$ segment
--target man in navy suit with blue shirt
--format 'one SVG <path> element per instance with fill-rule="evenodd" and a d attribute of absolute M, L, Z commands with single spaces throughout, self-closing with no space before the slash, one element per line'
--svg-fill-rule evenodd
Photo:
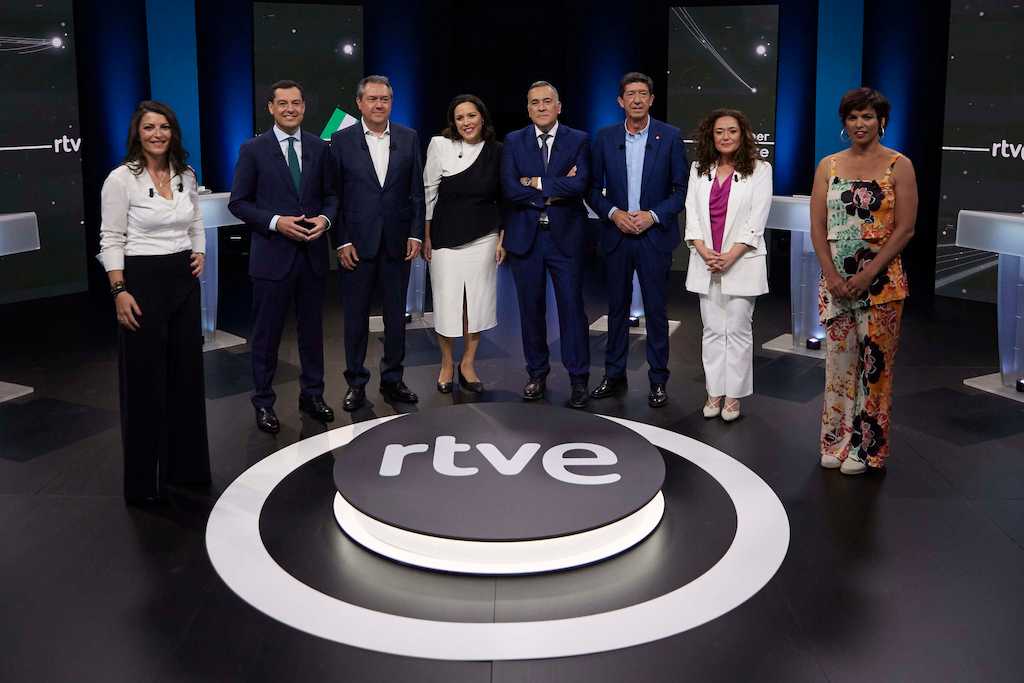
<path fill-rule="evenodd" d="M 299 409 L 322 423 L 334 420 L 333 411 L 323 402 L 324 380 L 323 326 L 322 321 L 326 274 L 329 267 L 329 248 L 326 233 L 338 208 L 326 142 L 300 129 L 304 114 L 304 94 L 301 85 L 293 81 L 280 81 L 271 86 L 267 107 L 275 122 L 272 129 L 246 142 L 240 149 L 228 209 L 252 229 L 249 272 L 253 282 L 253 297 L 251 343 L 254 385 L 252 399 L 259 429 L 274 434 L 281 428 L 274 409 L 275 393 L 272 387 L 281 335 L 288 309 L 294 302 L 301 369 Z"/>
<path fill-rule="evenodd" d="M 673 252 L 681 241 L 677 218 L 684 205 L 688 172 L 687 160 L 679 129 L 652 118 L 648 113 L 654 98 L 652 78 L 637 72 L 630 72 L 620 80 L 618 103 L 626 112 L 625 122 L 606 127 L 597 133 L 592 149 L 591 182 L 588 202 L 602 220 L 601 244 L 605 253 L 608 279 L 608 334 L 604 378 L 591 394 L 596 399 L 608 397 L 625 390 L 628 349 L 628 316 L 632 293 L 633 272 L 637 273 L 644 305 L 650 389 L 648 400 L 651 407 L 662 407 L 667 401 L 669 342 L 666 293 Z"/>
<path fill-rule="evenodd" d="M 367 76 L 357 85 L 356 104 L 361 114 L 361 121 L 331 136 L 331 152 L 340 208 L 334 235 L 341 272 L 341 293 L 344 311 L 345 378 L 349 386 L 342 407 L 351 412 L 365 404 L 365 387 L 371 375 L 364 364 L 367 350 L 370 299 L 377 292 L 383 302 L 384 352 L 380 365 L 380 393 L 388 402 L 416 403 L 418 398 L 402 381 L 405 350 L 405 305 L 411 261 L 418 256 L 423 238 L 425 213 L 422 153 L 417 132 L 389 121 L 394 91 L 385 76 Z"/>
<path fill-rule="evenodd" d="M 503 148 L 501 175 L 503 193 L 508 205 L 504 242 L 516 287 L 520 313 L 524 353 L 529 378 L 522 393 L 524 400 L 537 400 L 544 396 L 550 367 L 546 330 L 546 275 L 551 274 L 558 313 L 562 361 L 569 374 L 572 388 L 569 407 L 582 408 L 587 404 L 590 356 L 588 323 L 582 297 L 583 242 L 586 213 L 583 203 L 589 180 L 589 146 L 587 133 L 558 123 L 561 107 L 557 90 L 547 81 L 537 81 L 528 89 L 527 102 L 531 125 L 508 135 Z"/>

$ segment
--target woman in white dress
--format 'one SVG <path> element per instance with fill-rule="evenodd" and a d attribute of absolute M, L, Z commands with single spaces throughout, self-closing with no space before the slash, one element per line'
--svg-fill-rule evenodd
<path fill-rule="evenodd" d="M 465 336 L 465 349 L 458 366 L 458 384 L 467 391 L 480 394 L 484 387 L 476 372 L 475 359 L 481 331 L 496 327 L 497 267 L 505 258 L 500 208 L 500 170 L 501 144 L 497 142 L 486 106 L 477 96 L 465 94 L 454 97 L 448 108 L 446 129 L 430 141 L 424 171 L 426 206 L 426 225 L 422 254 L 430 264 L 434 321 L 442 356 L 437 388 L 440 393 L 451 393 L 456 374 L 452 339 Z"/>

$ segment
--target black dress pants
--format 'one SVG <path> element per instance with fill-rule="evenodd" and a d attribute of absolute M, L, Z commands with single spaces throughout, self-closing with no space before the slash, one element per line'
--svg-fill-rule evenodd
<path fill-rule="evenodd" d="M 121 422 L 124 454 L 124 494 L 127 499 L 134 500 L 158 495 L 163 484 L 204 484 L 210 481 L 202 349 L 200 283 L 191 273 L 189 251 L 169 255 L 125 257 L 125 282 L 141 310 L 140 329 L 134 332 L 119 328 L 120 353 L 119 362 Z"/>

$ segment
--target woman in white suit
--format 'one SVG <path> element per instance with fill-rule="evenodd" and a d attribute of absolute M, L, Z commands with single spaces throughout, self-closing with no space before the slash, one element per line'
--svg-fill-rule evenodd
<path fill-rule="evenodd" d="M 703 330 L 702 354 L 708 397 L 702 413 L 708 418 L 720 416 L 728 423 L 741 415 L 739 399 L 753 393 L 752 365 L 753 357 L 752 317 L 755 297 L 768 291 L 764 231 L 772 199 L 772 172 L 770 164 L 760 161 L 749 121 L 740 111 L 719 109 L 710 113 L 700 125 L 697 137 L 697 160 L 692 164 L 687 192 L 685 239 L 691 251 L 685 288 L 699 295 Z"/>

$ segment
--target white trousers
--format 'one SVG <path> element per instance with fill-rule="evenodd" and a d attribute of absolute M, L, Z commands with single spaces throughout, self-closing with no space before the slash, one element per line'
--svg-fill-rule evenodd
<path fill-rule="evenodd" d="M 753 394 L 753 348 L 752 319 L 755 297 L 732 296 L 721 293 L 720 278 L 713 278 L 707 295 L 699 295 L 700 309 L 703 325 L 702 356 L 708 395 L 740 398 Z"/>

